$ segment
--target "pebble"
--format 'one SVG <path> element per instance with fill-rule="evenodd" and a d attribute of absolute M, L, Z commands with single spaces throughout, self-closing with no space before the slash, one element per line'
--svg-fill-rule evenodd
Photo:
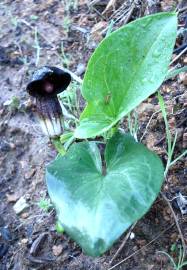
<path fill-rule="evenodd" d="M 157 139 L 155 135 L 156 134 L 150 133 L 148 135 L 147 133 L 146 142 L 147 146 L 149 149 L 153 149 L 153 148 L 157 141 Z"/>
<path fill-rule="evenodd" d="M 29 213 L 27 212 L 25 212 L 21 214 L 21 218 L 24 219 L 28 218 L 29 217 Z"/>
<path fill-rule="evenodd" d="M 182 72 L 182 73 L 179 74 L 179 82 L 184 83 L 182 84 L 187 85 L 187 73 Z"/>
<path fill-rule="evenodd" d="M 62 252 L 63 248 L 62 245 L 54 245 L 52 248 L 53 253 L 55 256 L 59 256 Z"/>
<path fill-rule="evenodd" d="M 183 63 L 186 64 L 187 64 L 187 58 L 186 56 L 183 60 Z"/>
<path fill-rule="evenodd" d="M 171 117 L 168 121 L 169 125 L 171 129 L 175 129 L 176 123 L 175 117 Z"/>
<path fill-rule="evenodd" d="M 155 109 L 155 106 L 153 104 L 145 102 L 143 102 L 138 106 L 137 110 L 138 114 L 146 113 L 150 114 L 148 113 L 154 113 Z"/>
<path fill-rule="evenodd" d="M 28 239 L 27 238 L 23 238 L 21 241 L 21 243 L 25 245 L 26 244 L 28 243 Z"/>
<path fill-rule="evenodd" d="M 186 131 L 183 135 L 183 139 L 182 140 L 183 144 L 182 145 L 185 150 L 187 147 L 187 133 Z"/>
<path fill-rule="evenodd" d="M 97 43 L 94 41 L 90 41 L 90 43 L 89 41 L 87 45 L 88 49 L 93 50 L 97 47 Z"/>
<path fill-rule="evenodd" d="M 29 207 L 29 206 L 26 201 L 23 195 L 15 204 L 13 207 L 13 208 L 16 213 L 16 214 L 20 214 L 23 210 Z"/>
<path fill-rule="evenodd" d="M 78 65 L 75 73 L 79 76 L 83 74 L 85 72 L 86 66 L 85 64 L 81 63 L 78 64 Z"/>
<path fill-rule="evenodd" d="M 12 193 L 14 194 L 6 194 L 7 200 L 9 203 L 16 202 L 17 201 L 19 197 L 18 194 Z"/>
<path fill-rule="evenodd" d="M 129 238 L 131 239 L 131 240 L 135 238 L 135 233 L 133 232 L 132 231 Z"/>
<path fill-rule="evenodd" d="M 171 238 L 172 242 L 174 242 L 175 243 L 178 239 L 178 235 L 175 231 L 175 233 L 171 234 Z"/>
<path fill-rule="evenodd" d="M 147 243 L 145 239 L 139 239 L 141 240 L 137 240 L 137 245 L 138 243 L 141 247 L 146 245 Z"/>
<path fill-rule="evenodd" d="M 159 253 L 155 258 L 155 261 L 158 263 L 162 263 L 166 264 L 168 261 L 168 257 L 163 254 L 160 255 Z"/>

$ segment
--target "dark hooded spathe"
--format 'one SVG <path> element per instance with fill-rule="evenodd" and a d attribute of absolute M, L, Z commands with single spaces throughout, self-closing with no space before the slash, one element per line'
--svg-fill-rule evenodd
<path fill-rule="evenodd" d="M 67 88 L 71 81 L 71 76 L 69 73 L 65 72 L 61 69 L 56 67 L 44 66 L 36 71 L 33 76 L 31 81 L 27 86 L 27 90 L 30 95 L 36 97 L 40 96 L 44 97 L 44 96 L 48 97 L 55 96 L 66 89 Z M 50 91 L 47 90 L 50 89 Z"/>
<path fill-rule="evenodd" d="M 71 77 L 69 73 L 65 72 L 61 69 L 54 67 L 44 66 L 36 71 L 33 76 L 31 82 L 27 86 L 27 91 L 31 96 L 35 98 L 36 111 L 39 117 L 41 126 L 44 133 L 51 138 L 58 136 L 63 133 L 63 116 L 62 111 L 57 95 L 58 94 L 66 89 L 71 81 Z"/>

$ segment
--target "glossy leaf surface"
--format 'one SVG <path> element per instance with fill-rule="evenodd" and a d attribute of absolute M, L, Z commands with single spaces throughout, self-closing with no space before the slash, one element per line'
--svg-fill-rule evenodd
<path fill-rule="evenodd" d="M 155 199 L 160 189 L 163 179 L 163 167 L 159 157 L 138 142 L 137 144 L 131 136 L 117 133 L 109 141 L 106 147 L 105 156 L 106 168 L 103 168 L 100 153 L 97 145 L 93 142 L 83 142 L 72 145 L 65 156 L 58 156 L 47 168 L 46 180 L 50 197 L 56 208 L 59 220 L 67 233 L 80 245 L 87 254 L 94 256 L 98 256 L 105 252 L 120 236 L 127 228 L 146 213 Z"/>
<path fill-rule="evenodd" d="M 177 15 L 174 13 L 160 13 L 142 18 L 130 23 L 114 32 L 102 41 L 92 56 L 89 62 L 83 83 L 82 94 L 88 103 L 81 116 L 80 124 L 75 133 L 75 137 L 80 138 L 87 138 L 102 134 L 114 125 L 150 95 L 154 93 L 161 84 L 166 76 L 176 36 L 177 24 Z"/>

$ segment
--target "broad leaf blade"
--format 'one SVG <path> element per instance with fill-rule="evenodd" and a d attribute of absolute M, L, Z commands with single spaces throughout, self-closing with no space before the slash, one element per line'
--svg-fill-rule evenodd
<path fill-rule="evenodd" d="M 81 116 L 80 125 L 75 132 L 75 137 L 82 138 L 92 137 L 100 134 L 107 130 L 154 92 L 161 84 L 166 76 L 176 36 L 177 24 L 177 15 L 174 13 L 160 13 L 142 18 L 130 23 L 116 31 L 103 40 L 90 59 L 84 79 L 83 83 L 82 94 L 88 103 Z"/>
<path fill-rule="evenodd" d="M 141 144 L 135 142 L 131 136 L 117 133 L 112 138 L 107 145 L 105 153 L 106 166 L 106 174 L 103 174 L 101 158 L 99 151 L 95 143 L 91 142 L 78 143 L 72 146 L 64 157 L 58 156 L 55 161 L 48 165 L 46 177 L 49 195 L 56 208 L 59 219 L 66 231 L 83 249 L 88 254 L 94 256 L 98 256 L 105 252 L 120 236 L 129 226 L 145 214 L 155 199 L 160 189 L 163 178 L 163 167 L 159 158 L 145 147 Z"/>

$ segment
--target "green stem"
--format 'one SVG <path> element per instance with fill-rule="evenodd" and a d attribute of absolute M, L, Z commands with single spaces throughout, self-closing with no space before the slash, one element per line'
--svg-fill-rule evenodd
<path fill-rule="evenodd" d="M 66 151 L 65 151 L 64 147 L 60 141 L 60 140 L 59 136 L 58 138 L 55 138 L 51 139 L 51 141 L 53 144 L 58 153 L 62 155 L 65 155 Z"/>

